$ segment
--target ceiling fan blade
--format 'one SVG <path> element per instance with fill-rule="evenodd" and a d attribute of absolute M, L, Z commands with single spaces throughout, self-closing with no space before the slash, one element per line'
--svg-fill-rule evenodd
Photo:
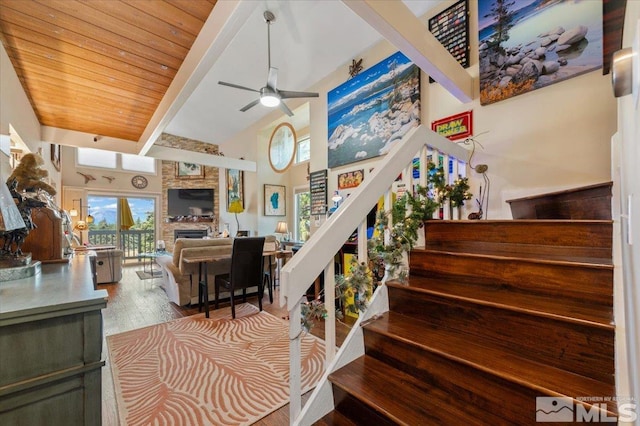
<path fill-rule="evenodd" d="M 221 81 L 219 81 L 218 84 L 222 85 L 239 89 L 244 90 L 260 93 L 260 91 L 255 89 L 249 88 L 247 87 Z"/>
<path fill-rule="evenodd" d="M 257 100 L 253 101 L 242 108 L 241 107 L 240 111 L 245 112 L 249 109 L 255 106 L 256 105 L 260 102 L 260 99 L 255 99 Z"/>
<path fill-rule="evenodd" d="M 267 84 L 267 85 L 275 91 L 277 86 L 277 79 L 278 69 L 274 67 L 270 67 L 268 75 Z"/>
<path fill-rule="evenodd" d="M 284 102 L 280 102 L 279 106 L 281 110 L 285 113 L 290 117 L 294 115 L 293 113 Z"/>
<path fill-rule="evenodd" d="M 320 94 L 313 92 L 301 92 L 295 91 L 277 90 L 280 95 L 282 99 L 293 98 L 318 97 L 319 95 Z"/>

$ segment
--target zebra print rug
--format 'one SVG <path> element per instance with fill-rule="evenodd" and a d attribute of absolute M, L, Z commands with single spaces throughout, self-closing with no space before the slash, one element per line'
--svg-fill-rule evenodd
<path fill-rule="evenodd" d="M 249 425 L 288 403 L 289 351 L 288 322 L 258 309 L 249 303 L 236 306 L 236 319 L 232 321 L 229 308 L 212 311 L 210 320 L 201 314 L 107 337 L 109 356 L 114 382 L 121 425 Z M 302 384 L 305 391 L 314 387 L 322 375 L 324 364 L 324 343 L 310 334 L 302 338 Z"/>

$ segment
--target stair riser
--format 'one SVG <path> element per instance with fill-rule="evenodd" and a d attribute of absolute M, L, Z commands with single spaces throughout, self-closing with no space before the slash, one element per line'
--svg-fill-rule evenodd
<path fill-rule="evenodd" d="M 473 342 L 500 347 L 505 351 L 608 383 L 613 382 L 614 366 L 614 332 L 610 330 L 533 315 L 464 302 L 413 291 L 409 288 L 397 288 L 389 287 L 390 310 L 424 321 L 431 327 L 453 330 L 463 333 Z"/>
<path fill-rule="evenodd" d="M 439 388 L 458 398 L 457 404 L 467 407 L 468 412 L 487 424 L 496 424 L 483 416 L 488 412 L 505 419 L 505 424 L 535 424 L 536 396 L 558 396 L 554 394 L 546 394 L 541 391 L 501 378 L 465 364 L 447 358 L 439 354 L 421 350 L 414 346 L 365 329 L 364 333 L 366 353 L 424 381 L 426 385 Z M 593 389 L 594 395 L 613 395 L 614 390 L 611 386 L 605 389 Z M 615 410 L 614 402 L 610 409 Z M 583 395 L 567 395 L 573 397 Z"/>
<path fill-rule="evenodd" d="M 476 222 L 456 221 L 425 221 L 426 241 L 437 243 L 468 241 L 481 241 L 485 243 L 502 243 L 555 246 L 567 246 L 591 248 L 602 248 L 611 250 L 612 244 L 612 224 L 608 222 L 568 222 L 524 221 L 501 221 L 497 222 L 487 221 Z"/>
<path fill-rule="evenodd" d="M 479 303 L 485 302 L 512 308 L 538 312 L 559 316 L 589 321 L 604 325 L 611 325 L 613 321 L 613 307 L 590 303 L 586 304 L 581 300 L 561 299 L 544 297 L 511 290 L 498 284 L 480 283 L 476 280 L 469 282 L 458 279 L 435 278 L 412 275 L 410 283 L 411 289 L 418 292 L 445 295 L 450 298 L 467 299 L 475 300 Z M 405 288 L 405 285 L 396 281 L 387 281 L 386 286 L 391 287 L 398 287 Z"/>
<path fill-rule="evenodd" d="M 577 265 L 554 264 L 530 262 L 522 260 L 496 258 L 480 256 L 469 256 L 462 254 L 452 254 L 414 250 L 410 257 L 410 275 L 427 276 L 455 276 L 465 279 L 469 279 L 479 277 L 481 281 L 489 281 L 496 284 L 507 285 L 518 290 L 551 297 L 569 297 L 607 306 L 612 306 L 612 293 L 613 271 L 609 268 L 600 268 Z"/>
<path fill-rule="evenodd" d="M 481 241 L 446 241 L 442 242 L 434 241 L 427 241 L 426 249 L 433 250 L 465 253 L 490 254 L 512 257 L 517 257 L 534 258 L 552 260 L 558 260 L 587 261 L 593 263 L 598 261 L 606 263 L 611 261 L 612 255 L 611 248 L 557 246 L 526 244 L 504 243 L 488 243 Z"/>

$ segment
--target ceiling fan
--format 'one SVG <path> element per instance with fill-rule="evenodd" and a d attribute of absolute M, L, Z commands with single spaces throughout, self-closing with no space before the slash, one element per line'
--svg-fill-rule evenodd
<path fill-rule="evenodd" d="M 245 112 L 259 103 L 268 107 L 274 107 L 279 106 L 281 110 L 289 116 L 293 116 L 293 113 L 282 100 L 293 98 L 318 97 L 318 93 L 281 90 L 277 89 L 277 75 L 278 69 L 271 66 L 270 49 L 270 24 L 275 21 L 275 16 L 271 11 L 266 11 L 262 14 L 267 24 L 268 36 L 268 74 L 266 86 L 258 90 L 236 84 L 219 81 L 218 84 L 244 90 L 260 93 L 260 97 L 239 110 Z"/>

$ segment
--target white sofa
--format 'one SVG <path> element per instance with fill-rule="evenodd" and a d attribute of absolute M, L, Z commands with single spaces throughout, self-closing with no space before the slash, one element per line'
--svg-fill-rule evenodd
<path fill-rule="evenodd" d="M 198 302 L 198 264 L 186 264 L 181 260 L 186 256 L 202 256 L 231 254 L 233 239 L 229 238 L 199 239 L 180 238 L 175 241 L 173 256 L 158 257 L 156 261 L 162 268 L 163 279 L 162 286 L 166 292 L 170 301 L 180 306 Z M 215 281 L 215 275 L 227 274 L 230 269 L 230 257 L 228 261 L 223 261 L 208 265 L 208 279 L 211 284 Z M 210 300 L 213 299 L 214 285 L 209 285 Z"/>
<path fill-rule="evenodd" d="M 170 301 L 177 305 L 182 306 L 198 302 L 198 264 L 187 264 L 183 262 L 183 258 L 189 256 L 203 256 L 231 254 L 233 245 L 233 238 L 196 239 L 186 238 L 180 238 L 175 241 L 173 256 L 160 256 L 155 261 L 162 267 L 162 286 L 167 294 Z M 229 273 L 231 263 L 230 256 L 228 261 L 219 261 L 208 265 L 209 299 L 213 301 L 215 276 Z M 278 247 L 278 243 L 274 235 L 266 235 L 265 240 L 265 250 L 273 250 Z M 276 259 L 272 257 L 272 268 L 274 268 Z M 269 270 L 269 265 L 265 265 L 265 272 Z"/>

